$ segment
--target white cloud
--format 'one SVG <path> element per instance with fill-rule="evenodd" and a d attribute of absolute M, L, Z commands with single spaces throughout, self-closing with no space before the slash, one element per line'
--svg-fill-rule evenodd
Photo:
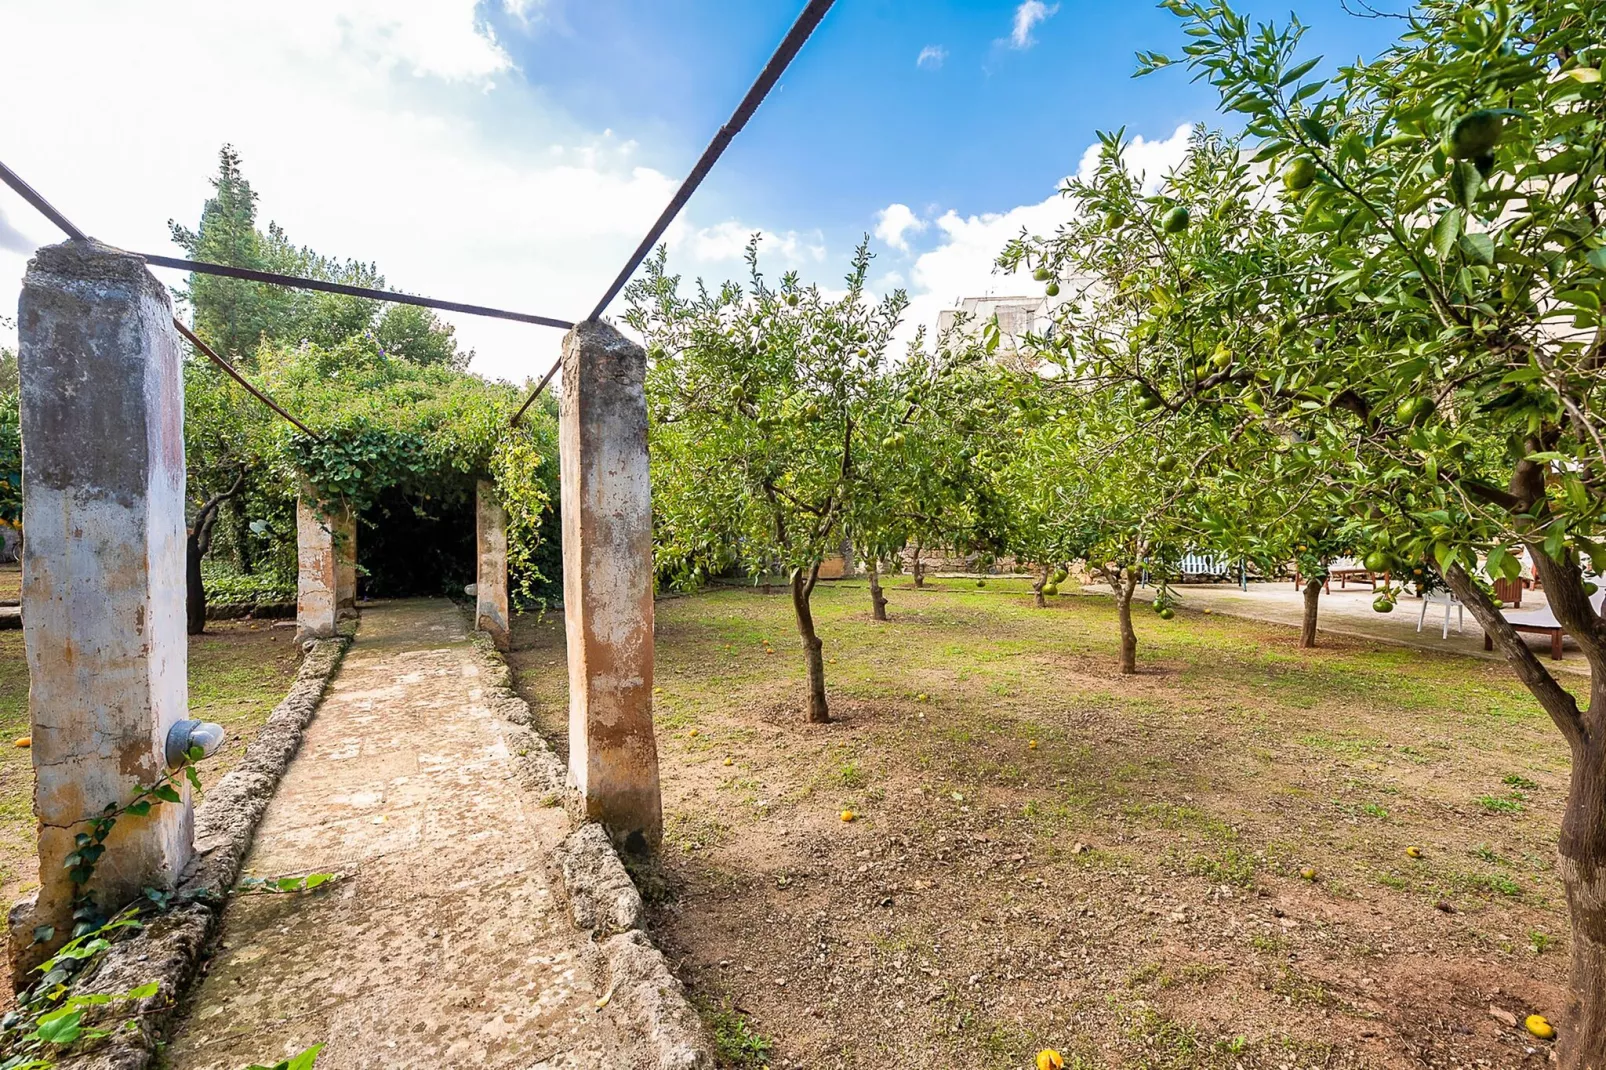
<path fill-rule="evenodd" d="M 686 228 L 670 235 L 671 266 L 683 254 L 688 254 L 694 260 L 712 265 L 742 262 L 747 246 L 755 232 L 760 236 L 760 265 L 773 264 L 778 256 L 789 268 L 824 261 L 827 252 L 822 233 L 816 231 L 804 234 L 792 230 L 777 234 L 731 220 L 689 232 Z"/>
<path fill-rule="evenodd" d="M 919 325 L 934 328 L 939 312 L 954 307 L 960 299 L 969 297 L 1041 295 L 1041 285 L 1022 272 L 1008 276 L 997 273 L 993 264 L 1008 241 L 1023 234 L 1049 236 L 1071 215 L 1071 204 L 1057 192 L 1042 201 L 1001 211 L 964 215 L 950 209 L 933 222 L 940 238 L 937 246 L 917 257 L 910 271 L 911 306 L 905 318 L 904 333 L 910 336 Z M 1153 190 L 1166 171 L 1183 161 L 1191 127 L 1185 124 L 1169 137 L 1155 142 L 1134 137 L 1127 154 L 1129 168 L 1146 174 L 1145 184 Z M 1097 157 L 1096 143 L 1082 156 L 1079 174 L 1086 176 Z"/>
<path fill-rule="evenodd" d="M 1046 4 L 1041 0 L 1024 0 L 1015 11 L 1011 34 L 1009 39 L 1011 47 L 1018 49 L 1026 49 L 1036 43 L 1032 33 L 1035 26 L 1056 14 L 1059 9 L 1059 4 Z"/>
<path fill-rule="evenodd" d="M 223 142 L 234 143 L 260 199 L 260 222 L 279 221 L 293 240 L 330 255 L 376 261 L 393 288 L 574 320 L 586 315 L 672 194 L 679 179 L 654 169 L 628 135 L 583 128 L 529 83 L 477 14 L 475 0 L 284 0 L 274 6 L 179 0 L 147 5 L 95 0 L 63 4 L 0 0 L 0 25 L 6 26 L 0 100 L 30 101 L 29 107 L 0 107 L 0 140 L 5 160 L 90 234 L 134 250 L 173 254 L 166 220 L 195 225 Z M 513 379 L 542 374 L 558 354 L 560 331 L 451 314 L 463 344 L 477 349 L 476 371 Z M 60 237 L 19 199 L 0 186 L 0 208 L 29 249 Z M 27 258 L 8 237 L 0 242 L 0 309 L 10 314 Z M 712 229 L 698 231 L 694 207 L 670 237 L 707 233 L 687 251 L 722 257 L 729 251 Z M 802 261 L 824 255 L 819 235 L 782 234 L 772 245 Z M 130 65 L 131 56 L 183 56 L 183 62 Z M 549 2 L 512 4 L 533 19 Z M 75 75 L 61 77 L 61 55 L 71 49 Z M 174 271 L 156 272 L 169 284 L 183 281 Z M 750 228 L 731 222 L 720 227 L 744 235 Z"/>
<path fill-rule="evenodd" d="M 917 67 L 930 70 L 941 69 L 948 55 L 947 49 L 937 45 L 928 45 L 922 49 L 917 58 Z"/>
<path fill-rule="evenodd" d="M 1148 141 L 1140 135 L 1132 138 L 1125 148 L 1123 156 L 1129 172 L 1141 177 L 1145 191 L 1151 193 L 1157 191 L 1168 172 L 1182 162 L 1186 154 L 1193 128 L 1192 124 L 1181 124 L 1167 139 Z M 1078 176 L 1085 180 L 1091 179 L 1096 169 L 1101 148 L 1101 144 L 1095 143 L 1086 149 L 1079 163 Z"/>
<path fill-rule="evenodd" d="M 893 248 L 908 254 L 910 248 L 907 235 L 925 230 L 928 224 L 917 216 L 906 204 L 894 203 L 878 212 L 874 235 Z"/>

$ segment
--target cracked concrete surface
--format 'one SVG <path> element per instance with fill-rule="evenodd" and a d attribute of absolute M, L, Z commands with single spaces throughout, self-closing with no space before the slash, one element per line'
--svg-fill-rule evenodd
<path fill-rule="evenodd" d="M 261 824 L 245 870 L 258 878 L 335 871 L 346 876 L 309 894 L 240 896 L 225 911 L 217 953 L 165 1055 L 173 1070 L 232 1070 L 251 1062 L 270 1063 L 321 1042 L 320 1070 L 365 1067 L 514 1067 L 532 1070 L 615 1065 L 616 1043 L 595 1007 L 598 996 L 586 968 L 586 936 L 571 929 L 563 896 L 545 873 L 545 858 L 571 828 L 565 811 L 524 786 L 517 768 L 516 731 L 488 703 L 483 665 L 469 641 L 463 614 L 448 602 L 418 600 L 367 607 L 359 633 Z"/>

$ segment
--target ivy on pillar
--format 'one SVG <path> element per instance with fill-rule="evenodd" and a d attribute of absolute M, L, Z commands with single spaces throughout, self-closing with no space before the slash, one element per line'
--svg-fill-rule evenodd
<path fill-rule="evenodd" d="M 496 497 L 493 483 L 480 479 L 476 486 L 476 554 L 477 562 L 475 627 L 489 634 L 496 648 L 505 652 L 510 646 L 510 624 L 508 599 L 507 516 L 505 509 Z"/>
<path fill-rule="evenodd" d="M 602 823 L 616 842 L 629 849 L 654 849 L 661 840 L 662 820 L 658 766 L 652 720 L 653 650 L 653 583 L 650 488 L 644 384 L 646 361 L 644 350 L 605 323 L 592 321 L 575 326 L 563 343 L 560 448 L 564 591 L 570 689 L 569 777 L 584 816 Z"/>
<path fill-rule="evenodd" d="M 109 806 L 124 806 L 166 772 L 166 733 L 187 715 L 187 645 L 185 607 L 185 476 L 181 352 L 167 292 L 136 256 L 89 240 L 41 248 L 29 265 L 19 303 L 19 360 L 24 463 L 23 628 L 30 679 L 29 699 L 39 856 L 39 890 L 11 914 L 12 968 L 18 978 L 72 935 L 75 892 L 63 860 L 76 849 L 73 837 Z M 187 786 L 180 801 L 119 818 L 84 890 L 103 913 L 117 910 L 150 887 L 173 888 L 192 855 L 193 810 Z"/>

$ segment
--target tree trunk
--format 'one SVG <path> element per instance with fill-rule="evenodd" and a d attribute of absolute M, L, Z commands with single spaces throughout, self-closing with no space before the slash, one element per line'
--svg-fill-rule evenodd
<path fill-rule="evenodd" d="M 1606 1067 L 1606 723 L 1606 632 L 1585 591 L 1583 577 L 1575 562 L 1556 563 L 1536 550 L 1535 557 L 1553 613 L 1579 644 L 1592 668 L 1588 711 L 1579 708 L 1576 698 L 1560 685 L 1485 593 L 1459 565 L 1453 565 L 1443 572 L 1447 584 L 1469 610 L 1567 740 L 1571 751 L 1571 777 L 1558 846 L 1558 870 L 1567 895 L 1573 932 L 1569 1004 L 1558 1028 L 1557 1058 L 1563 1070 L 1599 1070 Z"/>
<path fill-rule="evenodd" d="M 818 577 L 819 563 L 815 562 L 806 579 L 801 570 L 794 571 L 791 580 L 792 599 L 806 667 L 805 713 L 809 723 L 828 723 L 830 719 L 826 696 L 823 652 L 823 645 L 816 632 L 810 605 L 810 598 Z"/>
<path fill-rule="evenodd" d="M 1598 1070 L 1606 1066 L 1606 741 L 1595 735 L 1573 745 L 1571 781 L 1559 842 L 1558 870 L 1566 890 L 1572 927 L 1570 1003 L 1563 1021 L 1558 1024 L 1560 1065 L 1568 1070 Z M 1606 681 L 1598 678 L 1592 686 L 1592 708 L 1601 709 L 1606 697 Z"/>
<path fill-rule="evenodd" d="M 1043 593 L 1043 589 L 1047 582 L 1050 572 L 1049 567 L 1044 565 L 1032 588 L 1036 608 L 1046 608 L 1046 599 Z"/>
<path fill-rule="evenodd" d="M 207 598 L 201 567 L 201 562 L 205 552 L 201 542 L 202 531 L 199 525 L 186 535 L 186 606 L 187 632 L 190 636 L 203 634 L 206 622 Z"/>
<path fill-rule="evenodd" d="M 874 620 L 887 621 L 888 617 L 886 608 L 887 602 L 880 584 L 878 565 L 878 561 L 872 558 L 869 562 L 868 572 L 869 584 L 873 607 Z"/>
<path fill-rule="evenodd" d="M 918 589 L 924 587 L 925 579 L 924 567 L 921 557 L 922 547 L 917 543 L 912 558 L 912 574 L 914 586 Z"/>
<path fill-rule="evenodd" d="M 1128 567 L 1112 577 L 1112 585 L 1115 589 L 1121 638 L 1119 670 L 1121 674 L 1136 674 L 1136 661 L 1137 637 L 1132 623 L 1131 604 L 1137 581 L 1137 571 Z"/>
<path fill-rule="evenodd" d="M 1316 644 L 1319 599 L 1323 582 L 1321 578 L 1307 578 L 1303 593 L 1303 612 L 1300 644 L 1301 648 L 1314 648 Z"/>

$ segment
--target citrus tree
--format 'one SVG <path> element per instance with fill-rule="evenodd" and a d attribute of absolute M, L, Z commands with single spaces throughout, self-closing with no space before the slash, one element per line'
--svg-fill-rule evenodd
<path fill-rule="evenodd" d="M 646 339 L 657 570 L 694 585 L 728 552 L 756 576 L 778 564 L 786 573 L 805 665 L 804 715 L 811 722 L 829 721 L 822 642 L 813 619 L 811 599 L 823 560 L 840 545 L 852 498 L 886 405 L 884 380 L 889 342 L 907 301 L 900 290 L 873 304 L 864 292 L 870 257 L 865 243 L 855 251 L 842 295 L 830 296 L 789 273 L 773 287 L 759 271 L 757 239 L 748 248 L 749 281 L 683 291 L 679 277 L 665 273 L 665 251 L 650 259 L 628 291 L 627 322 Z"/>
<path fill-rule="evenodd" d="M 1318 76 L 1319 58 L 1301 54 L 1301 25 L 1255 26 L 1225 4 L 1169 0 L 1189 36 L 1185 60 L 1220 89 L 1223 109 L 1241 119 L 1260 165 L 1278 177 L 1279 202 L 1266 213 L 1298 241 L 1294 255 L 1307 284 L 1280 293 L 1281 332 L 1246 356 L 1260 389 L 1245 410 L 1297 432 L 1300 447 L 1279 480 L 1321 478 L 1317 492 L 1327 510 L 1360 518 L 1357 544 L 1404 568 L 1429 561 L 1479 621 L 1556 726 L 1571 751 L 1572 777 L 1559 845 L 1559 867 L 1573 915 L 1572 1009 L 1559 1041 L 1560 1063 L 1571 1068 L 1606 1065 L 1606 632 L 1589 576 L 1606 568 L 1606 545 L 1599 540 L 1606 507 L 1606 340 L 1600 312 L 1606 289 L 1606 107 L 1601 68 L 1606 52 L 1606 6 L 1586 2 L 1514 0 L 1482 4 L 1427 0 L 1414 9 L 1406 34 L 1379 57 Z M 1506 621 L 1478 575 L 1515 577 L 1518 544 L 1532 554 L 1552 612 L 1578 644 L 1592 672 L 1586 701 L 1561 685 Z M 1147 53 L 1142 70 L 1164 68 L 1171 58 Z"/>
<path fill-rule="evenodd" d="M 1051 297 L 1066 297 L 1055 309 L 1052 330 L 1026 339 L 1040 366 L 1019 407 L 1030 467 L 1059 477 L 1062 515 L 1056 537 L 1070 540 L 1115 590 L 1122 637 L 1121 671 L 1134 672 L 1136 639 L 1130 623 L 1130 601 L 1142 569 L 1165 581 L 1186 551 L 1245 550 L 1220 538 L 1231 529 L 1263 531 L 1276 514 L 1234 524 L 1222 518 L 1258 495 L 1244 485 L 1255 460 L 1289 449 L 1290 432 L 1255 416 L 1255 395 L 1276 385 L 1261 382 L 1251 368 L 1257 349 L 1275 345 L 1281 292 L 1303 286 L 1290 258 L 1298 243 L 1260 205 L 1263 195 L 1234 141 L 1200 128 L 1181 166 L 1159 179 L 1132 173 L 1121 133 L 1103 135 L 1094 172 L 1066 185 L 1067 219 L 1052 236 L 1024 236 L 1005 247 L 999 265 L 1010 270 L 1029 268 Z M 1039 496 L 1019 507 L 1017 530 L 1029 536 L 1041 523 L 1032 517 L 1054 506 L 1042 475 L 1013 480 L 1015 493 Z M 1154 606 L 1163 616 L 1172 612 L 1170 588 L 1164 584 Z"/>

